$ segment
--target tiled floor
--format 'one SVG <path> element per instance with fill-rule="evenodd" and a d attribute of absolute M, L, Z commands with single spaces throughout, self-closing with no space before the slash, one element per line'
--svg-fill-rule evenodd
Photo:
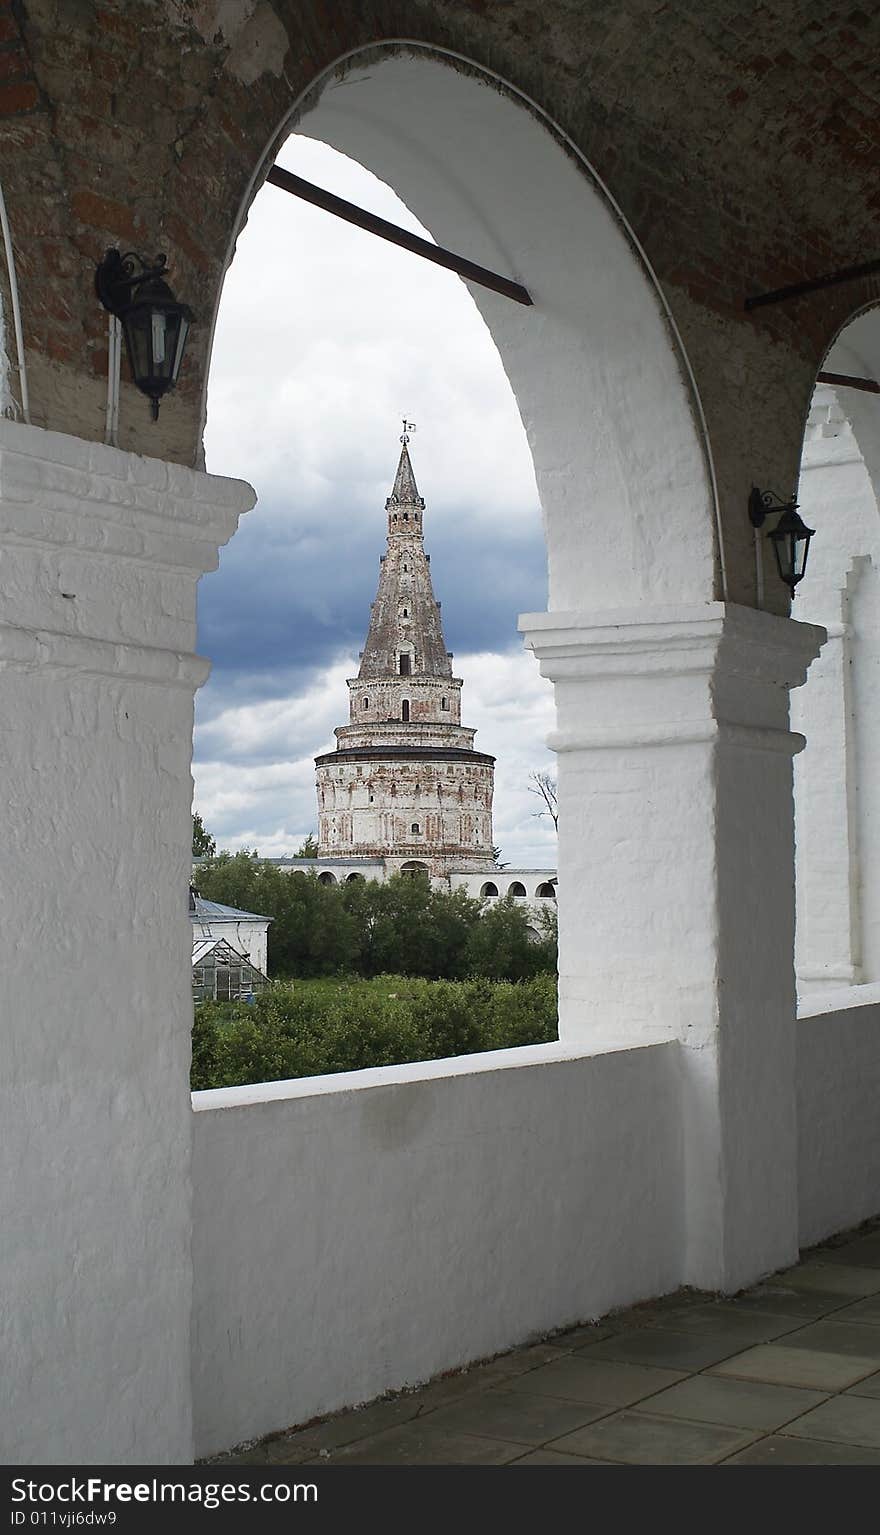
<path fill-rule="evenodd" d="M 303 1428 L 294 1428 L 215 1460 L 226 1464 L 533 1465 L 709 1464 L 747 1465 L 880 1464 L 880 1220 L 808 1253 L 799 1266 L 729 1300 L 684 1291 L 514 1351 L 469 1370 Z"/>

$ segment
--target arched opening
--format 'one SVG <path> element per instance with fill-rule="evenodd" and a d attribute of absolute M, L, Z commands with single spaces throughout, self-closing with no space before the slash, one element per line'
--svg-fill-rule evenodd
<path fill-rule="evenodd" d="M 365 878 L 363 874 L 356 872 L 351 872 L 346 878 L 346 883 L 365 882 Z"/>
<path fill-rule="evenodd" d="M 662 293 L 612 198 L 582 158 L 561 148 L 558 131 L 497 78 L 481 74 L 479 66 L 407 45 L 406 51 L 375 45 L 349 60 L 341 77 L 329 70 L 292 110 L 289 122 L 363 164 L 393 187 L 440 244 L 521 280 L 538 301 L 530 311 L 475 285 L 470 288 L 504 362 L 529 436 L 547 532 L 551 608 L 604 610 L 638 603 L 703 602 L 716 595 L 717 571 L 724 558 L 715 535 L 716 506 L 706 439 L 690 370 Z"/>
<path fill-rule="evenodd" d="M 491 881 L 487 881 L 481 886 L 480 893 L 481 898 L 497 897 L 499 892 L 496 884 Z"/>
<path fill-rule="evenodd" d="M 325 870 L 320 873 L 318 877 L 319 882 L 325 886 L 334 885 L 337 883 L 336 876 L 330 871 Z"/>
<path fill-rule="evenodd" d="M 546 881 L 538 885 L 535 892 L 536 897 L 542 899 L 556 899 L 556 889 L 552 882 Z"/>
<path fill-rule="evenodd" d="M 438 241 L 524 283 L 536 300 L 530 309 L 474 285 L 470 291 L 504 363 L 530 443 L 545 521 L 550 617 L 631 608 L 642 618 L 651 605 L 704 605 L 721 591 L 722 551 L 716 539 L 713 482 L 700 411 L 687 363 L 661 292 L 611 197 L 576 152 L 565 153 L 552 127 L 501 83 L 423 53 L 372 49 L 347 65 L 343 78 L 323 78 L 293 115 L 303 133 L 356 159 L 393 188 Z M 583 950 L 577 919 L 568 927 L 562 915 L 559 962 L 578 968 Z M 566 859 L 566 888 L 578 889 L 577 866 L 586 855 L 573 844 Z M 412 662 L 409 650 L 398 649 L 398 675 Z"/>
<path fill-rule="evenodd" d="M 427 879 L 429 875 L 429 869 L 427 864 L 417 860 L 408 860 L 401 865 L 400 872 L 403 876 L 418 878 L 423 878 Z"/>
<path fill-rule="evenodd" d="M 792 696 L 792 726 L 806 737 L 806 746 L 794 764 L 796 831 L 796 965 L 800 995 L 880 980 L 880 790 L 875 767 L 880 746 L 876 680 L 880 672 L 880 396 L 853 384 L 818 382 L 813 394 L 805 433 L 798 493 L 802 518 L 814 531 L 805 578 L 797 590 L 796 618 L 824 626 L 829 636 L 803 687 Z M 876 384 L 880 377 L 880 306 L 857 315 L 840 333 L 822 365 L 822 373 Z"/>
<path fill-rule="evenodd" d="M 407 723 L 410 721 L 410 700 L 404 699 L 401 705 L 401 718 L 402 722 Z"/>
<path fill-rule="evenodd" d="M 527 894 L 525 885 L 520 881 L 512 881 L 508 887 L 507 894 L 517 898 L 524 898 Z"/>

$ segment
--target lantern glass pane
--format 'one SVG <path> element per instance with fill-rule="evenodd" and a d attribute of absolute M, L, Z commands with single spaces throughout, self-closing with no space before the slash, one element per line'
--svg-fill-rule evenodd
<path fill-rule="evenodd" d="M 143 381 L 151 376 L 151 329 L 148 312 L 142 309 L 132 308 L 124 317 L 123 324 L 130 365 L 134 380 L 139 387 L 143 387 Z"/>

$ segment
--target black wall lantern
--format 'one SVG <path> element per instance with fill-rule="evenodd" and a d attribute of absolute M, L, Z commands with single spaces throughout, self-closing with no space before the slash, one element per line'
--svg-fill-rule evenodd
<path fill-rule="evenodd" d="M 768 535 L 773 547 L 780 579 L 789 587 L 793 598 L 797 585 L 803 577 L 806 568 L 810 542 L 815 530 L 809 529 L 800 517 L 795 499 L 785 502 L 772 492 L 753 487 L 749 499 L 749 517 L 754 528 L 761 528 L 768 515 L 778 512 L 782 514 L 776 526 Z"/>
<path fill-rule="evenodd" d="M 150 398 L 152 418 L 157 420 L 160 398 L 176 384 L 193 312 L 188 306 L 177 301 L 164 278 L 167 257 L 159 254 L 151 264 L 135 252 L 121 253 L 117 248 L 109 248 L 97 268 L 95 282 L 97 296 L 104 307 L 117 316 L 123 328 L 132 375 L 136 386 Z"/>

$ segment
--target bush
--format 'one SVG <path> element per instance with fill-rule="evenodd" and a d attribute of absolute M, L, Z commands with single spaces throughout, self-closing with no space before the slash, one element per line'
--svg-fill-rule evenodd
<path fill-rule="evenodd" d="M 550 1041 L 556 1037 L 556 976 L 543 972 L 526 981 L 494 983 L 481 978 L 455 982 L 432 982 L 419 978 L 382 974 L 371 979 L 313 980 L 274 984 L 252 1003 L 202 1003 L 195 1008 L 191 1084 L 194 1090 L 331 1073 Z"/>

